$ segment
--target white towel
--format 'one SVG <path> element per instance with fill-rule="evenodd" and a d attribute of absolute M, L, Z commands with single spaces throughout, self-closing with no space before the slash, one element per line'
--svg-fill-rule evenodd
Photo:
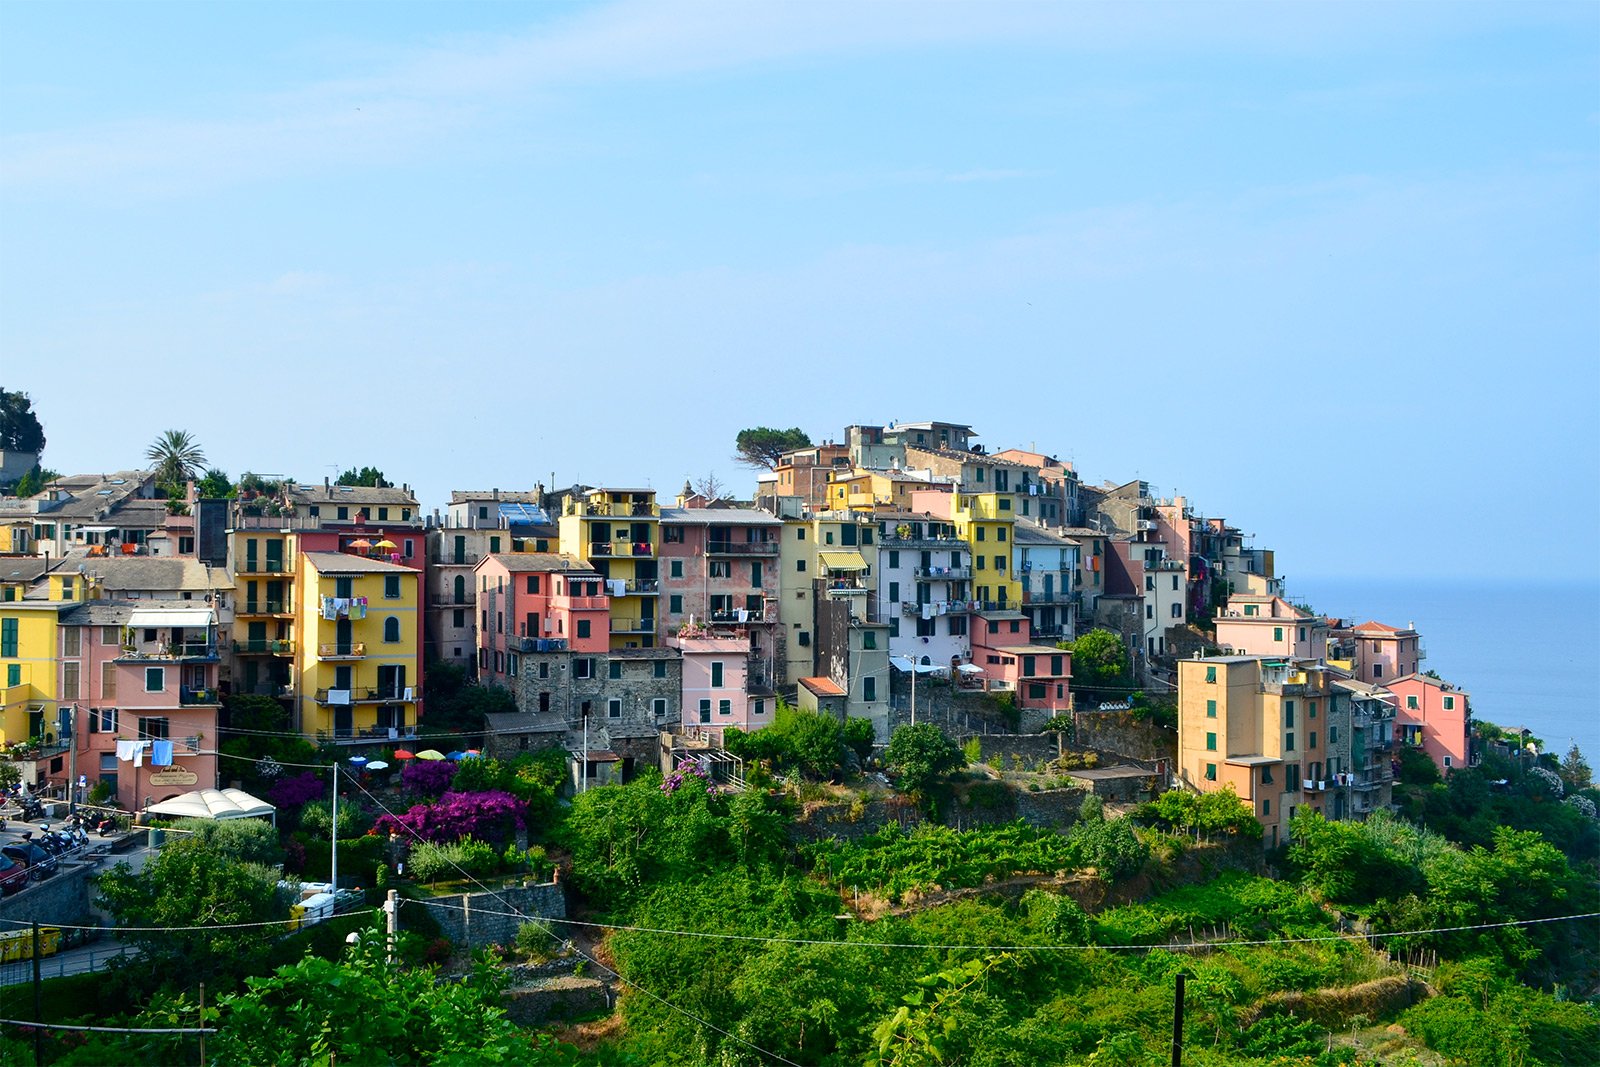
<path fill-rule="evenodd" d="M 132 761 L 137 750 L 137 742 L 129 740 L 118 740 L 116 743 L 116 756 L 118 761 L 125 762 Z"/>

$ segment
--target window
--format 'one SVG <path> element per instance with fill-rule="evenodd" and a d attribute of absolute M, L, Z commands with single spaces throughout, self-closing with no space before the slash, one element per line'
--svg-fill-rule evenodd
<path fill-rule="evenodd" d="M 900 637 L 900 621 L 898 617 L 891 617 L 889 621 L 890 631 L 890 638 Z"/>
<path fill-rule="evenodd" d="M 710 684 L 712 688 L 722 688 L 724 685 L 724 664 L 720 661 L 713 661 L 710 665 Z"/>
<path fill-rule="evenodd" d="M 1206 700 L 1206 715 L 1210 718 L 1217 718 L 1217 702 L 1214 700 Z"/>
<path fill-rule="evenodd" d="M 720 699 L 718 702 L 718 714 L 721 716 L 731 716 L 731 699 Z"/>
<path fill-rule="evenodd" d="M 464 609 L 456 609 L 453 611 L 452 624 L 454 628 L 460 629 L 466 626 Z"/>
<path fill-rule="evenodd" d="M 1417 710 L 1419 706 L 1417 695 L 1408 695 L 1406 698 L 1406 706 L 1408 710 Z"/>
<path fill-rule="evenodd" d="M 121 641 L 121 632 L 119 628 L 115 626 L 107 626 L 101 628 L 101 635 L 100 640 L 102 644 L 108 647 L 114 647 L 119 645 Z"/>
<path fill-rule="evenodd" d="M 802 541 L 806 540 L 807 532 L 804 528 L 796 528 L 797 541 Z"/>
<path fill-rule="evenodd" d="M 1290 763 L 1286 765 L 1285 778 L 1285 784 L 1291 790 L 1297 788 L 1299 779 L 1299 763 Z"/>
<path fill-rule="evenodd" d="M 609 698 L 607 704 L 607 712 L 608 718 L 615 719 L 620 719 L 622 715 L 622 700 L 619 698 Z"/>
<path fill-rule="evenodd" d="M 803 559 L 797 559 L 795 567 L 796 572 L 806 572 L 806 561 Z"/>
<path fill-rule="evenodd" d="M 899 582 L 890 582 L 888 588 L 888 598 L 890 602 L 895 603 L 901 602 Z"/>
<path fill-rule="evenodd" d="M 1181 618 L 1183 612 L 1182 603 L 1173 603 L 1171 606 L 1171 616 L 1174 618 Z"/>
<path fill-rule="evenodd" d="M 1310 731 L 1308 734 L 1308 749 L 1314 749 L 1317 747 L 1317 735 L 1316 731 Z"/>
<path fill-rule="evenodd" d="M 145 678 L 144 691 L 150 693 L 163 692 L 165 688 L 165 669 L 161 667 L 150 667 L 145 669 Z"/>
<path fill-rule="evenodd" d="M 1270 815 L 1271 810 L 1270 799 L 1263 799 L 1262 804 L 1262 815 Z"/>
<path fill-rule="evenodd" d="M 1445 769 L 1450 769 L 1452 765 L 1452 757 L 1446 754 L 1443 758 L 1443 765 Z"/>
<path fill-rule="evenodd" d="M 977 541 L 981 542 L 986 540 L 986 528 L 981 526 L 976 527 L 977 537 Z"/>
<path fill-rule="evenodd" d="M 80 664 L 76 662 L 67 662 L 62 665 L 62 685 L 61 700 L 75 700 L 79 699 Z"/>
<path fill-rule="evenodd" d="M 862 649 L 873 650 L 877 649 L 876 634 L 874 631 L 866 630 L 862 634 Z"/>
<path fill-rule="evenodd" d="M 1284 631 L 1282 627 L 1274 627 L 1273 632 L 1273 640 L 1276 642 L 1282 642 Z"/>
<path fill-rule="evenodd" d="M 797 642 L 799 646 L 806 647 L 810 646 L 811 642 L 811 634 L 807 631 L 800 631 L 797 636 Z"/>
<path fill-rule="evenodd" d="M 1005 527 L 997 528 L 997 541 L 1004 542 L 1007 540 L 1007 533 Z"/>
<path fill-rule="evenodd" d="M 1291 732 L 1285 734 L 1285 740 L 1284 747 L 1285 751 L 1295 751 L 1295 735 Z"/>
<path fill-rule="evenodd" d="M 353 596 L 352 590 L 353 586 L 352 577 L 335 577 L 335 597 L 348 599 Z"/>
<path fill-rule="evenodd" d="M 1445 696 L 1443 699 L 1443 710 L 1448 711 L 1454 711 L 1454 696 Z"/>
<path fill-rule="evenodd" d="M 675 579 L 681 579 L 683 576 L 683 560 L 674 559 L 669 562 L 669 577 Z"/>
<path fill-rule="evenodd" d="M 713 579 L 722 578 L 731 578 L 731 571 L 732 565 L 731 561 L 721 561 L 713 560 L 708 562 L 708 576 Z"/>
<path fill-rule="evenodd" d="M 538 666 L 538 677 L 546 680 L 549 676 L 549 669 L 550 665 L 548 661 L 541 661 Z"/>
<path fill-rule="evenodd" d="M 982 570 L 986 569 L 986 557 L 980 556 L 975 556 L 975 562 L 977 570 Z"/>
<path fill-rule="evenodd" d="M 1005 557 L 1000 555 L 993 556 L 994 565 L 993 569 L 998 572 L 1002 572 L 1006 570 Z"/>
<path fill-rule="evenodd" d="M 1272 771 L 1270 765 L 1262 766 L 1261 777 L 1261 784 L 1266 785 L 1273 784 L 1273 780 Z"/>
<path fill-rule="evenodd" d="M 63 655 L 70 657 L 76 657 L 81 655 L 81 639 L 82 631 L 74 626 L 63 629 L 64 641 Z"/>
<path fill-rule="evenodd" d="M 652 711 L 655 718 L 660 719 L 665 718 L 668 712 L 668 703 L 666 699 L 657 697 L 652 700 Z"/>
<path fill-rule="evenodd" d="M 527 575 L 525 583 L 525 591 L 530 594 L 539 594 L 541 590 L 541 579 L 539 575 Z"/>
<path fill-rule="evenodd" d="M 18 656 L 18 620 L 13 618 L 0 620 L 0 656 L 13 657 Z"/>
<path fill-rule="evenodd" d="M 165 717 L 140 717 L 138 725 L 139 740 L 165 740 L 169 738 L 169 720 Z"/>
<path fill-rule="evenodd" d="M 753 717 L 760 717 L 765 715 L 766 711 L 764 699 L 757 699 L 754 703 L 752 714 Z"/>
<path fill-rule="evenodd" d="M 386 575 L 384 581 L 384 597 L 387 599 L 399 599 L 401 596 L 401 576 L 397 575 Z"/>
<path fill-rule="evenodd" d="M 763 574 L 762 565 L 759 561 L 750 563 L 751 573 L 750 584 L 754 587 L 759 588 L 763 583 Z"/>
<path fill-rule="evenodd" d="M 703 724 L 711 722 L 712 716 L 712 705 L 710 699 L 701 699 L 699 702 L 699 722 Z"/>
<path fill-rule="evenodd" d="M 614 680 L 622 678 L 622 664 L 620 660 L 613 659 L 608 662 L 608 678 Z"/>
<path fill-rule="evenodd" d="M 1153 592 L 1155 588 L 1154 581 L 1154 577 L 1148 574 L 1145 578 L 1145 590 L 1148 592 Z"/>
<path fill-rule="evenodd" d="M 383 630 L 383 639 L 385 643 L 398 643 L 401 639 L 401 627 L 399 618 L 395 616 L 389 616 L 384 619 Z"/>
<path fill-rule="evenodd" d="M 116 733 L 118 728 L 117 723 L 117 709 L 113 708 L 90 709 L 88 718 L 89 722 L 89 729 L 91 733 Z"/>
<path fill-rule="evenodd" d="M 1318 716 L 1318 701 L 1314 699 L 1308 701 L 1308 719 L 1315 720 Z"/>
<path fill-rule="evenodd" d="M 507 653 L 507 674 L 512 677 L 516 677 L 518 673 L 519 659 L 517 655 L 512 653 Z"/>
<path fill-rule="evenodd" d="M 891 569 L 898 569 L 899 565 L 899 554 L 898 550 L 890 550 L 888 554 L 888 567 Z"/>
<path fill-rule="evenodd" d="M 336 516 L 338 520 L 347 520 L 349 517 L 349 512 L 348 507 L 341 506 L 337 508 Z"/>
<path fill-rule="evenodd" d="M 683 613 L 683 597 L 677 593 L 669 596 L 669 613 L 674 614 L 679 614 Z"/>
<path fill-rule="evenodd" d="M 1153 619 L 1154 615 L 1153 604 L 1145 604 L 1145 614 L 1147 619 Z"/>
<path fill-rule="evenodd" d="M 1208 683 L 1215 683 L 1217 679 L 1217 668 L 1214 666 L 1209 666 L 1206 668 L 1205 681 Z"/>
<path fill-rule="evenodd" d="M 1217 781 L 1217 775 L 1216 764 L 1208 762 L 1205 766 L 1204 776 L 1206 781 Z"/>
<path fill-rule="evenodd" d="M 591 636 L 591 620 L 587 619 L 580 619 L 576 621 L 576 638 L 587 638 Z"/>
<path fill-rule="evenodd" d="M 1331 724 L 1327 729 L 1327 739 L 1330 746 L 1337 744 L 1338 738 L 1337 727 Z"/>
<path fill-rule="evenodd" d="M 594 675 L 594 659 L 586 657 L 573 659 L 573 669 L 574 677 L 580 679 L 591 679 Z"/>
<path fill-rule="evenodd" d="M 115 699 L 117 686 L 117 677 L 116 666 L 114 662 L 107 661 L 102 663 L 101 672 L 101 699 L 106 700 Z"/>
<path fill-rule="evenodd" d="M 862 679 L 862 696 L 864 701 L 876 701 L 876 678 L 869 676 Z"/>
<path fill-rule="evenodd" d="M 1295 724 L 1295 704 L 1293 700 L 1285 700 L 1283 703 L 1284 714 L 1283 719 L 1283 725 L 1287 728 L 1292 728 Z"/>
<path fill-rule="evenodd" d="M 1206 751 L 1217 751 L 1217 736 L 1215 732 L 1206 732 Z"/>

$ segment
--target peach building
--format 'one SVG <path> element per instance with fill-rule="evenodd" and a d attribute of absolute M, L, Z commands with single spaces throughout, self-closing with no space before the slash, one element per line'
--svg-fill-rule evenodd
<path fill-rule="evenodd" d="M 1403 629 L 1374 621 L 1347 628 L 1341 635 L 1354 639 L 1357 675 L 1360 680 L 1386 685 L 1389 680 L 1418 672 L 1425 655 L 1417 631 L 1409 626 Z"/>
<path fill-rule="evenodd" d="M 1319 660 L 1325 657 L 1328 641 L 1328 625 L 1325 619 L 1298 608 L 1278 596 L 1262 596 L 1234 593 L 1215 617 L 1216 641 L 1219 646 L 1238 655 L 1280 656 L 1301 659 Z"/>

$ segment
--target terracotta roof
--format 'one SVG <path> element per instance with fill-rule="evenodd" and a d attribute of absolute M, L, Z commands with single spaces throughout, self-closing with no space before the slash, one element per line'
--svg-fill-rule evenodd
<path fill-rule="evenodd" d="M 546 553 L 492 553 L 485 558 L 504 565 L 509 572 L 572 572 L 598 575 L 598 571 L 593 567 L 570 555 Z"/>
<path fill-rule="evenodd" d="M 1395 627 L 1375 621 L 1370 621 L 1351 628 L 1357 632 L 1366 631 L 1375 631 L 1398 634 L 1401 630 Z"/>
<path fill-rule="evenodd" d="M 800 678 L 800 683 L 816 695 L 838 697 L 847 695 L 844 689 L 827 677 Z"/>

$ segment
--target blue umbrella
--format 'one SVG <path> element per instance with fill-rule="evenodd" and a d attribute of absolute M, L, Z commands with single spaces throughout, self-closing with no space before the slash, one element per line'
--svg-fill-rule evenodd
<path fill-rule="evenodd" d="M 465 752 L 458 750 L 447 753 L 446 759 L 453 761 L 458 761 L 465 757 Z"/>

